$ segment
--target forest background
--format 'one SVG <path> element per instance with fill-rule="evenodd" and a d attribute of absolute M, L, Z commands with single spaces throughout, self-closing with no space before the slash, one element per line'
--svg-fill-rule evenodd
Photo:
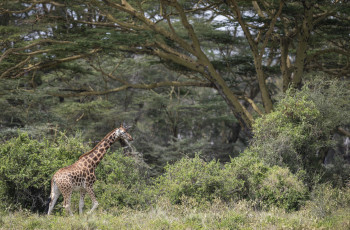
<path fill-rule="evenodd" d="M 173 0 L 151 1 L 85 1 L 5 0 L 0 3 L 0 110 L 0 175 L 1 223 L 10 228 L 21 222 L 12 221 L 30 216 L 29 221 L 21 223 L 23 228 L 57 228 L 57 225 L 45 225 L 44 219 L 31 213 L 43 212 L 49 192 L 50 178 L 56 170 L 72 163 L 103 138 L 105 134 L 123 122 L 133 127 L 129 131 L 133 138 L 132 149 L 122 149 L 116 143 L 99 167 L 96 189 L 102 207 L 97 218 L 87 222 L 70 219 L 71 227 L 100 228 L 109 220 L 119 227 L 134 223 L 147 228 L 233 228 L 261 226 L 314 228 L 321 227 L 337 227 L 346 229 L 349 225 L 349 143 L 350 100 L 349 73 L 349 23 L 350 7 L 348 1 L 282 1 L 273 0 L 251 1 L 177 1 Z M 132 219 L 141 216 L 148 221 L 139 222 Z M 62 221 L 62 215 L 57 215 L 57 222 Z M 128 211 L 134 214 L 126 219 Z"/>

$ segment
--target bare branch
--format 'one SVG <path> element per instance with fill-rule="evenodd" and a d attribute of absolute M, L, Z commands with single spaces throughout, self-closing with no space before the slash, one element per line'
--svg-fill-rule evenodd
<path fill-rule="evenodd" d="M 32 56 L 35 55 L 45 53 L 47 53 L 53 50 L 51 49 L 47 49 L 43 50 L 40 50 L 27 53 L 23 53 L 13 52 L 13 54 L 18 55 Z"/>

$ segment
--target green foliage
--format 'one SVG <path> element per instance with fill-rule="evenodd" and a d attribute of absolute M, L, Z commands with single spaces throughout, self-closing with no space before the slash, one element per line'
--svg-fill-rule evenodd
<path fill-rule="evenodd" d="M 143 208 L 151 202 L 151 193 L 149 193 L 149 189 L 146 185 L 146 176 L 140 171 L 141 167 L 136 163 L 134 159 L 123 155 L 119 152 L 114 152 L 112 153 L 108 153 L 101 162 L 96 171 L 96 176 L 98 179 L 95 184 L 96 195 L 103 209 L 108 210 L 114 207 L 124 207 Z"/>
<path fill-rule="evenodd" d="M 288 166 L 293 173 L 306 169 L 308 176 L 306 179 L 310 181 L 315 173 L 319 173 L 324 170 L 322 164 L 329 149 L 334 146 L 333 138 L 334 132 L 338 126 L 347 125 L 350 119 L 350 107 L 348 103 L 350 100 L 350 92 L 347 82 L 335 80 L 330 81 L 322 77 L 316 77 L 313 80 L 305 84 L 301 90 L 290 89 L 282 99 L 277 104 L 274 111 L 256 120 L 254 127 L 254 138 L 252 146 L 250 147 L 251 151 L 256 152 L 263 161 L 269 165 Z M 343 176 L 342 180 L 347 179 Z"/>
<path fill-rule="evenodd" d="M 81 120 L 85 123 L 86 121 L 91 120 L 96 120 L 100 117 L 106 115 L 104 114 L 108 113 L 108 109 L 111 109 L 112 107 L 111 103 L 109 101 L 101 100 L 94 100 L 94 101 L 83 103 L 74 102 L 70 103 L 66 103 L 58 105 L 55 109 L 55 111 L 63 116 L 68 118 L 68 120 L 78 121 Z"/>
<path fill-rule="evenodd" d="M 62 132 L 54 141 L 44 138 L 40 141 L 33 139 L 26 133 L 19 133 L 17 137 L 11 139 L 0 146 L 0 198 L 3 208 L 7 207 L 11 207 L 15 209 L 19 207 L 34 210 L 43 211 L 50 193 L 50 184 L 53 173 L 61 168 L 74 163 L 82 153 L 88 149 L 83 144 L 80 136 L 72 137 L 66 137 Z M 96 173 L 98 180 L 95 185 L 95 192 L 102 207 L 106 209 L 117 206 L 143 207 L 149 202 L 150 196 L 146 187 L 146 179 L 141 172 L 139 167 L 132 158 L 124 156 L 119 152 L 108 153 L 97 169 Z M 73 197 L 73 206 L 77 205 L 78 201 Z"/>
<path fill-rule="evenodd" d="M 237 201 L 243 199 L 247 199 L 255 202 L 259 208 L 268 208 L 275 206 L 288 210 L 296 210 L 301 206 L 307 197 L 307 190 L 302 182 L 286 168 L 282 168 L 277 166 L 270 168 L 264 164 L 257 158 L 252 155 L 246 153 L 233 159 L 223 167 L 216 161 L 206 162 L 200 159 L 199 155 L 192 159 L 184 158 L 172 165 L 168 165 L 164 174 L 157 179 L 156 188 L 158 195 L 165 196 L 174 204 L 182 203 L 184 197 L 192 197 L 198 202 L 212 201 L 216 198 L 227 202 L 232 201 Z"/>
<path fill-rule="evenodd" d="M 299 209 L 307 197 L 307 190 L 302 181 L 290 172 L 288 168 L 282 168 L 277 166 L 269 167 L 253 153 L 247 150 L 239 156 L 235 158 L 229 163 L 225 164 L 225 172 L 228 183 L 231 178 L 237 178 L 243 185 L 240 191 L 236 193 L 242 198 L 254 201 L 259 208 L 269 208 L 274 206 L 288 210 L 294 210 Z"/>
<path fill-rule="evenodd" d="M 232 178 L 237 178 L 243 186 L 239 190 L 235 192 L 239 195 L 239 198 L 244 198 L 253 200 L 256 199 L 256 193 L 259 188 L 259 186 L 262 182 L 265 177 L 269 169 L 266 165 L 251 152 L 246 151 L 237 157 L 232 159 L 230 163 L 225 164 L 225 168 L 224 172 L 227 178 L 227 179 Z"/>
<path fill-rule="evenodd" d="M 224 182 L 225 178 L 221 177 L 220 173 L 221 169 L 220 163 L 216 161 L 212 161 L 208 163 L 201 159 L 198 154 L 193 158 L 183 158 L 174 164 L 165 166 L 166 172 L 157 179 L 156 184 L 156 188 L 160 195 L 164 195 L 170 199 L 173 204 L 181 203 L 181 199 L 185 196 L 190 197 L 194 197 L 197 201 L 208 200 L 213 200 L 217 196 L 222 195 Z"/>
<path fill-rule="evenodd" d="M 55 141 L 51 141 L 45 138 L 41 141 L 33 139 L 26 133 L 19 133 L 17 137 L 11 139 L 0 146 L 0 179 L 2 187 L 0 197 L 2 201 L 11 207 L 19 206 L 23 208 L 28 208 L 32 210 L 42 210 L 46 202 L 50 192 L 50 185 L 51 177 L 55 171 L 62 167 L 72 164 L 77 157 L 86 150 L 79 137 L 80 136 L 67 138 L 62 132 Z"/>
<path fill-rule="evenodd" d="M 294 210 L 298 209 L 301 205 L 306 200 L 308 191 L 305 185 L 294 175 L 287 168 L 283 168 L 276 166 L 270 168 L 266 176 L 262 181 L 259 188 L 256 192 L 257 199 L 261 202 L 260 203 L 269 208 L 272 206 L 276 206 L 282 208 L 286 210 Z"/>

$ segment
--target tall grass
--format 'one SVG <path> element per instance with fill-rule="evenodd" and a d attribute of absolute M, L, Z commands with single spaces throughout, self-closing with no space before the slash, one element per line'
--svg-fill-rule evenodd
<path fill-rule="evenodd" d="M 253 208 L 254 204 L 246 201 L 242 201 L 231 203 L 223 202 L 217 199 L 211 202 L 199 204 L 194 198 L 184 198 L 180 204 L 173 204 L 167 199 L 161 199 L 153 206 L 145 210 L 139 210 L 128 208 L 115 208 L 106 212 L 101 208 L 95 213 L 91 215 L 75 215 L 70 217 L 57 213 L 53 216 L 39 215 L 24 210 L 11 213 L 2 212 L 0 218 L 0 229 L 108 229 L 334 229 L 341 230 L 350 229 L 350 206 L 336 206 L 328 209 L 327 215 L 319 215 L 315 208 L 317 205 L 321 205 L 319 197 L 314 201 L 298 211 L 290 212 L 286 212 L 284 209 L 272 208 L 268 211 L 260 211 Z"/>

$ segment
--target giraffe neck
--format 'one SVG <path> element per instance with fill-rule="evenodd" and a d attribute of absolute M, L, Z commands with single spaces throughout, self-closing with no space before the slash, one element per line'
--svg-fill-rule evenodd
<path fill-rule="evenodd" d="M 105 155 L 107 151 L 110 147 L 116 140 L 117 138 L 114 132 L 110 134 L 109 134 L 102 140 L 87 154 L 80 159 L 83 161 L 87 161 L 87 167 L 91 169 L 92 168 L 94 168 L 95 169 Z"/>

